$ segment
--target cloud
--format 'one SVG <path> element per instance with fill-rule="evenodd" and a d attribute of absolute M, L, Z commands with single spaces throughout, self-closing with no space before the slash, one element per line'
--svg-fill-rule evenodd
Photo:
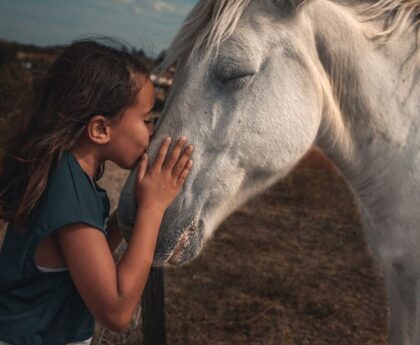
<path fill-rule="evenodd" d="M 113 0 L 116 2 L 126 4 L 131 4 L 135 3 L 135 0 Z"/>
<path fill-rule="evenodd" d="M 160 0 L 156 1 L 154 1 L 151 3 L 152 7 L 155 11 L 164 12 L 169 12 L 173 13 L 176 12 L 176 7 L 171 4 L 167 2 Z"/>
<path fill-rule="evenodd" d="M 141 14 L 143 11 L 143 10 L 140 6 L 136 5 L 134 5 L 133 8 L 134 13 L 137 15 Z"/>
<path fill-rule="evenodd" d="M 116 3 L 118 3 L 122 5 L 126 5 L 131 7 L 134 14 L 138 15 L 143 14 L 148 11 L 175 13 L 177 12 L 177 8 L 169 2 L 162 0 L 145 0 L 147 1 L 141 0 L 110 0 Z"/>

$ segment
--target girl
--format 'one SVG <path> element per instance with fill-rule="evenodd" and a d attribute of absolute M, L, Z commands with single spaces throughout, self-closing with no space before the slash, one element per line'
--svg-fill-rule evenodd
<path fill-rule="evenodd" d="M 37 345 L 89 344 L 94 331 L 94 318 L 110 330 L 120 331 L 127 327 L 143 290 L 152 261 L 159 228 L 163 214 L 182 186 L 191 168 L 192 145 L 186 145 L 186 138 L 180 138 L 169 153 L 170 137 L 164 141 L 156 158 L 147 171 L 148 159 L 145 153 L 153 130 L 149 116 L 154 104 L 154 91 L 145 66 L 137 58 L 126 51 L 90 41 L 79 41 L 66 48 L 50 69 L 35 95 L 32 109 L 22 120 L 21 127 L 0 147 L 0 216 L 9 222 L 0 257 L 0 344 Z M 131 239 L 126 252 L 118 265 L 114 264 L 112 253 L 122 238 L 117 228 L 105 229 L 104 224 L 109 212 L 109 202 L 106 192 L 95 183 L 103 174 L 105 160 L 111 160 L 124 169 L 131 169 L 138 163 L 136 192 L 137 216 Z"/>

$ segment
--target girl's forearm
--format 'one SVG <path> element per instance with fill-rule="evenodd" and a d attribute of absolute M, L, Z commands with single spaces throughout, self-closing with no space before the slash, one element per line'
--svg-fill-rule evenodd
<path fill-rule="evenodd" d="M 159 229 L 162 219 L 164 211 L 156 208 L 139 208 L 137 212 L 134 228 L 126 251 L 117 267 L 117 287 L 120 301 L 118 314 L 122 315 L 123 320 L 128 323 L 139 301 L 145 286 L 149 272 L 151 267 Z"/>

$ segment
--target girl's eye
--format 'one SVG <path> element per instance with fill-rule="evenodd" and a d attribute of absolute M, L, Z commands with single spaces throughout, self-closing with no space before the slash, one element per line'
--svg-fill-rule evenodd
<path fill-rule="evenodd" d="M 144 123 L 147 125 L 151 125 L 155 126 L 157 122 L 158 118 L 156 116 L 155 118 L 149 119 L 144 120 Z"/>

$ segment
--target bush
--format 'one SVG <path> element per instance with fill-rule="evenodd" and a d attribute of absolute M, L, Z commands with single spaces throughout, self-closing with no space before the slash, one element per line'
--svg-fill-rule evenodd
<path fill-rule="evenodd" d="M 15 111 L 20 104 L 25 94 L 31 89 L 32 77 L 30 71 L 16 63 L 4 64 L 0 69 L 0 117 L 6 116 L 8 114 Z"/>

